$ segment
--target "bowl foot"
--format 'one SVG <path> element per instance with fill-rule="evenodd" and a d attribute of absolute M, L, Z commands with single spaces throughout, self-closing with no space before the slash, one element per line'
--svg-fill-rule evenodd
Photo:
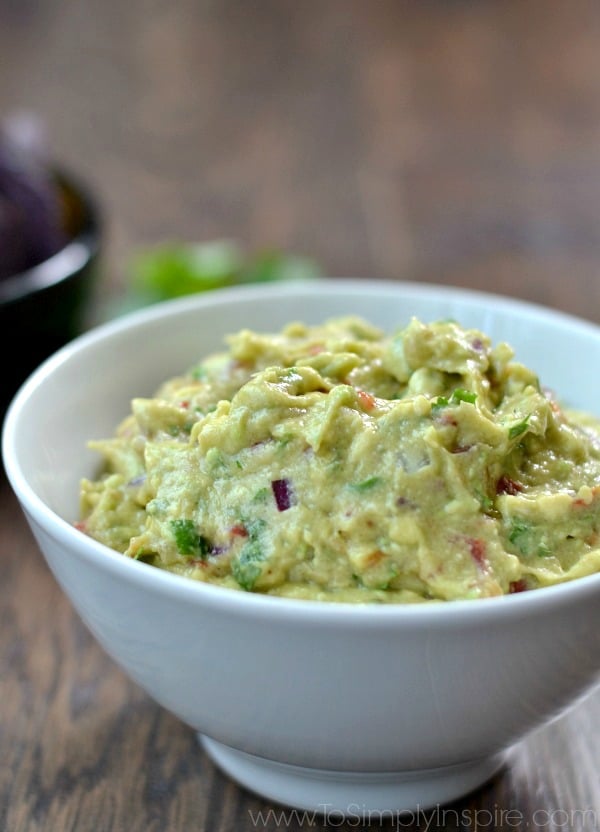
<path fill-rule="evenodd" d="M 462 764 L 422 770 L 391 772 L 345 772 L 308 768 L 276 762 L 240 751 L 200 734 L 199 741 L 212 760 L 227 774 L 243 786 L 269 800 L 320 815 L 353 817 L 364 822 L 376 820 L 403 812 L 416 812 L 434 808 L 461 797 L 486 782 L 502 765 L 505 756 L 501 754 Z"/>

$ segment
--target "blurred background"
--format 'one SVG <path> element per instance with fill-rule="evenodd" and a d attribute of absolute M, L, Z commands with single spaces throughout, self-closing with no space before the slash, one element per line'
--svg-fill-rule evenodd
<path fill-rule="evenodd" d="M 0 143 L 0 352 L 3 356 L 0 411 L 24 375 L 83 322 L 86 326 L 121 310 L 132 285 L 137 253 L 161 245 L 232 240 L 250 254 L 267 250 L 306 257 L 322 274 L 413 280 L 475 288 L 536 301 L 600 323 L 600 3 L 589 0 L 43 0 L 0 0 L 0 127 L 31 146 L 51 171 L 57 166 L 86 185 L 82 204 L 68 198 L 71 224 L 60 231 L 79 241 L 59 267 L 74 279 L 55 292 L 46 269 L 38 273 L 44 287 L 29 294 L 31 280 L 2 274 L 2 261 L 17 249 L 2 239 L 3 225 L 28 225 L 32 210 L 11 211 L 8 191 L 31 206 L 31 188 L 16 187 Z M 222 832 L 249 828 L 249 808 L 263 805 L 237 789 L 211 766 L 188 729 L 150 701 L 97 647 L 44 567 L 5 479 L 0 478 L 0 546 L 2 562 L 0 673 L 3 689 L 4 778 L 0 777 L 0 826 L 9 830 L 136 829 L 201 829 Z M 598 697 L 525 744 L 509 771 L 462 806 L 515 809 L 525 817 L 598 805 Z M 98 242 L 95 205 L 99 209 L 101 236 L 91 306 L 86 281 Z M 211 249 L 213 265 L 230 257 L 232 249 Z"/>
<path fill-rule="evenodd" d="M 0 116 L 33 111 L 44 123 L 51 156 L 87 182 L 102 209 L 104 230 L 99 303 L 122 292 L 132 251 L 166 241 L 202 241 L 232 237 L 249 251 L 272 248 L 313 257 L 325 274 L 418 280 L 498 291 L 547 304 L 599 321 L 600 313 L 600 5 L 592 2 L 555 0 L 301 0 L 127 0 L 0 0 Z"/>

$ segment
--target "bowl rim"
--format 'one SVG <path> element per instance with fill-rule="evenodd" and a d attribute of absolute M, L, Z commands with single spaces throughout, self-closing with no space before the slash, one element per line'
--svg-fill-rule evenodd
<path fill-rule="evenodd" d="M 37 494 L 27 480 L 19 462 L 17 444 L 20 415 L 33 392 L 60 367 L 82 351 L 86 351 L 127 329 L 146 326 L 158 319 L 177 315 L 195 308 L 209 308 L 241 301 L 297 293 L 363 293 L 366 285 L 375 291 L 397 291 L 405 297 L 446 297 L 466 303 L 492 302 L 507 311 L 518 309 L 532 317 L 555 320 L 600 341 L 600 325 L 552 308 L 503 295 L 438 284 L 358 278 L 323 278 L 316 281 L 291 281 L 279 284 L 256 284 L 240 287 L 231 287 L 161 302 L 99 325 L 74 339 L 44 361 L 23 383 L 11 401 L 2 427 L 2 454 L 6 475 L 26 516 L 34 520 L 55 541 L 98 567 L 105 569 L 122 580 L 159 594 L 191 603 L 197 603 L 236 614 L 270 619 L 274 616 L 314 623 L 382 627 L 394 622 L 417 626 L 428 625 L 461 626 L 475 618 L 479 622 L 546 612 L 556 606 L 569 605 L 600 593 L 600 572 L 551 586 L 514 594 L 487 598 L 448 601 L 438 600 L 412 604 L 390 603 L 364 603 L 299 599 L 243 591 L 192 580 L 131 559 L 87 536 L 51 509 Z"/>
<path fill-rule="evenodd" d="M 97 255 L 100 243 L 100 212 L 97 202 L 92 196 L 88 187 L 72 174 L 65 172 L 61 167 L 52 166 L 51 172 L 54 179 L 62 187 L 73 193 L 80 202 L 83 213 L 82 226 L 75 236 L 70 239 L 53 255 L 26 270 L 12 275 L 0 281 L 0 304 L 5 305 L 34 296 L 55 285 L 67 280 L 79 271 Z"/>

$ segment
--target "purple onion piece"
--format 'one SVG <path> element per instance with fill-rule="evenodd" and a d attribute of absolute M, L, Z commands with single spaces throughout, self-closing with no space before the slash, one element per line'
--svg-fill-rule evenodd
<path fill-rule="evenodd" d="M 292 506 L 296 504 L 296 498 L 291 484 L 289 480 L 285 478 L 272 481 L 271 486 L 277 507 L 280 512 L 288 510 Z"/>
<path fill-rule="evenodd" d="M 35 158 L 23 151 L 6 137 L 0 129 L 0 280 L 24 271 L 50 257 L 62 248 L 66 242 L 66 235 L 62 227 L 62 211 L 60 193 L 48 170 Z"/>
<path fill-rule="evenodd" d="M 130 480 L 127 485 L 131 487 L 136 487 L 141 485 L 145 482 L 147 474 L 143 473 Z"/>

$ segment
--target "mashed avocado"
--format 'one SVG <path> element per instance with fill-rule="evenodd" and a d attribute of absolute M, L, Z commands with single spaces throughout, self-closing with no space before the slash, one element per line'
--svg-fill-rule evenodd
<path fill-rule="evenodd" d="M 91 443 L 106 462 L 100 479 L 81 483 L 82 531 L 126 555 L 190 578 L 237 589 L 298 598 L 360 602 L 408 602 L 480 598 L 547 586 L 600 571 L 600 422 L 588 415 L 565 412 L 532 371 L 513 360 L 513 351 L 504 343 L 493 346 L 484 334 L 449 321 L 425 324 L 414 318 L 405 329 L 389 337 L 358 318 L 344 318 L 311 328 L 295 322 L 274 336 L 244 330 L 228 339 L 229 350 L 209 357 L 160 388 L 153 399 L 134 398 L 131 412 L 112 438 Z"/>

